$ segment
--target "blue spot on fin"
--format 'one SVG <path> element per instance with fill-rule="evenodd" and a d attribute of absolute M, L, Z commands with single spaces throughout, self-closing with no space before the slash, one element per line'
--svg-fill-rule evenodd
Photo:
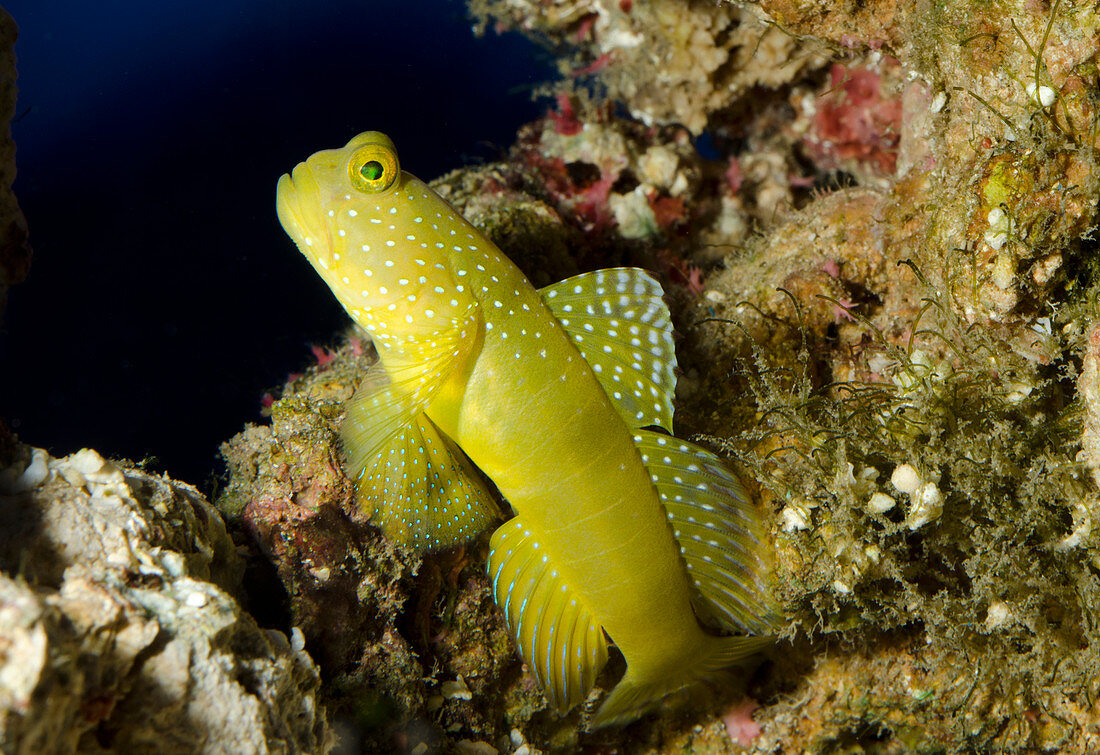
<path fill-rule="evenodd" d="M 492 537 L 488 569 L 496 601 L 501 608 L 523 658 L 557 710 L 564 712 L 586 698 L 607 658 L 607 642 L 602 629 L 578 595 L 555 570 L 553 558 L 537 541 L 526 528 L 521 517 L 515 517 L 499 527 Z"/>
<path fill-rule="evenodd" d="M 665 509 L 683 558 L 701 599 L 696 601 L 696 610 L 729 631 L 767 634 L 776 631 L 779 619 L 777 605 L 767 585 L 771 549 L 765 539 L 762 518 L 737 478 L 727 470 L 717 456 L 696 445 L 652 431 L 635 430 L 634 440 Z"/>
<path fill-rule="evenodd" d="M 475 536 L 500 517 L 496 502 L 476 469 L 457 445 L 442 433 L 421 410 L 434 393 L 426 390 L 410 390 L 407 382 L 392 381 L 379 364 L 374 365 L 350 403 L 340 432 L 348 459 L 347 471 L 356 485 L 357 503 L 390 541 L 419 551 L 453 546 Z"/>
<path fill-rule="evenodd" d="M 659 426 L 671 432 L 676 361 L 671 320 L 661 286 L 645 271 L 634 268 L 614 268 L 578 275 L 540 290 L 540 295 L 593 370 L 596 377 L 629 427 Z"/>

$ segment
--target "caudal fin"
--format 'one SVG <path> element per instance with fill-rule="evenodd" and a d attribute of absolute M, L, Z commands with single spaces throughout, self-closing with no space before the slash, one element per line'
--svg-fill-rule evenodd
<path fill-rule="evenodd" d="M 688 664 L 672 673 L 665 673 L 645 678 L 628 667 L 627 672 L 600 707 L 590 724 L 592 729 L 628 723 L 638 717 L 666 696 L 695 682 L 714 676 L 720 671 L 754 654 L 772 641 L 769 637 L 714 637 L 706 636 L 702 651 Z"/>

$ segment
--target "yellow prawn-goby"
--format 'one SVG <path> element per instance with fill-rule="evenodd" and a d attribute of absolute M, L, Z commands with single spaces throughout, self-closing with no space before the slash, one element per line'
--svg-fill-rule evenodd
<path fill-rule="evenodd" d="M 367 131 L 340 148 L 316 153 L 279 180 L 276 206 L 281 224 L 377 349 L 378 361 L 349 403 L 341 433 L 359 503 L 388 539 L 409 547 L 427 550 L 462 543 L 506 516 L 473 467 L 489 477 L 514 513 L 492 534 L 488 568 L 493 590 L 525 661 L 559 711 L 584 701 L 607 657 L 609 638 L 625 657 L 626 672 L 591 720 L 595 727 L 631 720 L 671 691 L 715 674 L 758 651 L 775 625 L 774 608 L 765 583 L 768 559 L 761 518 L 736 479 L 711 452 L 671 436 L 676 365 L 671 322 L 660 285 L 641 269 L 621 268 L 586 273 L 537 291 L 497 247 L 422 181 L 401 170 L 393 143 L 383 134 Z"/>

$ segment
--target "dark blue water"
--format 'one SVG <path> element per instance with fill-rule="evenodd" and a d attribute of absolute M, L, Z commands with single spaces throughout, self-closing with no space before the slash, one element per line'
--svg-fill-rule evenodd
<path fill-rule="evenodd" d="M 385 130 L 396 140 L 404 167 L 426 179 L 476 159 L 492 159 L 510 144 L 516 128 L 544 110 L 530 99 L 530 87 L 554 76 L 547 60 L 517 36 L 474 38 L 462 3 L 443 0 L 331 0 L 325 3 L 246 0 L 207 0 L 184 2 L 10 0 L 4 4 L 20 26 L 16 191 L 28 220 L 35 256 L 29 280 L 12 290 L 0 337 L 0 410 L 24 440 L 62 454 L 84 446 L 129 458 L 158 457 L 157 468 L 201 485 L 215 468 L 217 445 L 248 421 L 257 421 L 262 392 L 309 362 L 308 344 L 327 342 L 348 320 L 278 226 L 272 205 L 277 176 L 314 151 L 341 145 L 359 130 Z"/>

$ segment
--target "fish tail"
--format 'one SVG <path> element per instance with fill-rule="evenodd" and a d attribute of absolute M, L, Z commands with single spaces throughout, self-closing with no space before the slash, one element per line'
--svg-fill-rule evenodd
<path fill-rule="evenodd" d="M 771 642 L 769 637 L 716 637 L 704 635 L 697 654 L 688 662 L 671 672 L 665 669 L 655 673 L 648 670 L 636 673 L 629 665 L 626 673 L 603 703 L 590 723 L 592 729 L 624 724 L 635 719 L 668 695 L 696 682 L 717 676 L 719 672 L 753 655 Z"/>

